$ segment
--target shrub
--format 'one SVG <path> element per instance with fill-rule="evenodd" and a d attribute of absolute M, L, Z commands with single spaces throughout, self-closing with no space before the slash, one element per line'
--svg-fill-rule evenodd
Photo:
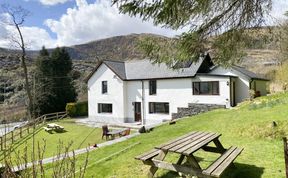
<path fill-rule="evenodd" d="M 69 116 L 74 117 L 72 116 L 76 116 L 76 110 L 77 112 L 76 105 L 75 103 L 67 103 L 66 106 L 66 112 Z"/>
<path fill-rule="evenodd" d="M 86 101 L 82 102 L 76 103 L 76 110 L 77 116 L 88 116 L 88 103 L 89 102 Z"/>
<path fill-rule="evenodd" d="M 66 107 L 66 111 L 68 115 L 72 117 L 81 116 L 88 116 L 88 102 L 86 101 L 82 102 L 74 103 L 67 103 Z"/>

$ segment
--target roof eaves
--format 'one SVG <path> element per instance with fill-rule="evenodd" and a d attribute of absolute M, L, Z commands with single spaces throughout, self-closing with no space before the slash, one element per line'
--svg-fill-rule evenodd
<path fill-rule="evenodd" d="M 257 80 L 266 81 L 270 81 L 270 79 L 262 78 L 250 78 L 253 80 Z"/>
<path fill-rule="evenodd" d="M 89 74 L 84 80 L 87 84 L 88 82 L 93 75 L 97 70 L 103 62 L 102 60 L 101 62 L 99 62 L 96 66 Z"/>
<path fill-rule="evenodd" d="M 211 76 L 220 77 L 224 77 L 229 78 L 227 77 L 239 78 L 237 76 L 229 75 L 214 74 L 205 73 L 197 73 L 196 76 L 199 76 L 197 75 L 202 76 Z"/>
<path fill-rule="evenodd" d="M 270 81 L 270 80 L 263 77 L 264 78 L 260 77 L 252 77 L 248 75 L 248 74 L 238 69 L 238 68 L 242 68 L 238 66 L 232 66 L 233 69 L 241 73 L 247 77 L 253 80 L 257 80 Z M 246 70 L 245 68 L 244 70 Z M 249 72 L 251 72 L 250 70 Z M 255 75 L 257 75 L 256 73 Z"/>

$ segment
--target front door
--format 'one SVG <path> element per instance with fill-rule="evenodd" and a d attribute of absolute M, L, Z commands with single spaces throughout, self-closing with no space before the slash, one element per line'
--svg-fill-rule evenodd
<path fill-rule="evenodd" d="M 141 120 L 141 102 L 134 102 L 134 114 L 135 122 L 140 122 Z"/>
<path fill-rule="evenodd" d="M 231 105 L 232 107 L 236 106 L 235 95 L 235 81 L 232 81 L 231 84 Z"/>

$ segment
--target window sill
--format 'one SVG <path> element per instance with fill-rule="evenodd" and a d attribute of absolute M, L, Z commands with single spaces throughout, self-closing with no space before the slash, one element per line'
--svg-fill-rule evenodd
<path fill-rule="evenodd" d="M 169 115 L 171 113 L 150 113 L 148 114 L 157 115 Z"/>
<path fill-rule="evenodd" d="M 220 94 L 213 94 L 215 95 L 211 94 L 193 94 L 193 96 L 220 96 Z"/>

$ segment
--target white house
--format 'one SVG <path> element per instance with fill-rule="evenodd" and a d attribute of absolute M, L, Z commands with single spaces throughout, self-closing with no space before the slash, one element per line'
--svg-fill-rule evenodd
<path fill-rule="evenodd" d="M 148 60 L 142 60 L 122 62 L 116 61 L 104 61 L 99 64 L 87 78 L 88 88 L 89 118 L 96 121 L 110 123 L 140 122 L 144 124 L 156 123 L 171 119 L 173 114 L 178 112 L 178 108 L 185 108 L 190 103 L 220 105 L 229 108 L 236 105 L 249 97 L 249 89 L 254 90 L 257 95 L 266 95 L 266 83 L 268 80 L 257 75 L 241 67 L 235 66 L 228 68 L 224 68 L 213 64 L 209 55 L 204 56 L 196 63 L 188 62 L 175 64 L 173 68 L 169 68 L 166 64 L 153 64 Z"/>

